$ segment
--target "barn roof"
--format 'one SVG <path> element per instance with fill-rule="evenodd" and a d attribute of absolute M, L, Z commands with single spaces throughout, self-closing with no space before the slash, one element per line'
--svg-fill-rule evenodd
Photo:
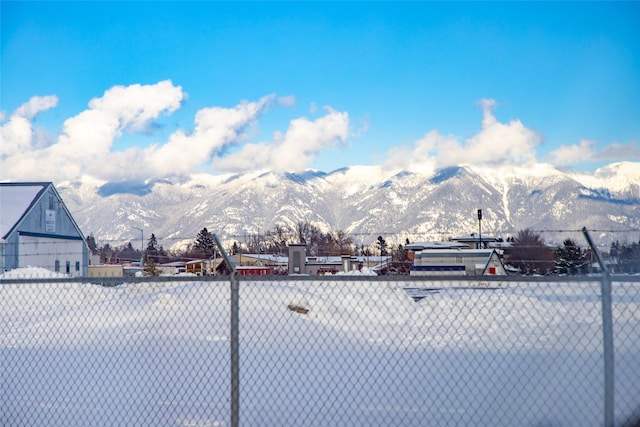
<path fill-rule="evenodd" d="M 0 237 L 5 238 L 39 198 L 40 196 L 51 183 L 49 182 L 27 182 L 23 183 L 0 183 Z"/>

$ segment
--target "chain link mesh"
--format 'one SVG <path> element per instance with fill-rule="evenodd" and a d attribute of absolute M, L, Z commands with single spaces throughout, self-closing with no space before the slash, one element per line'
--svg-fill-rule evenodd
<path fill-rule="evenodd" d="M 269 280 L 240 280 L 240 426 L 422 426 L 426 425 L 503 426 L 595 426 L 603 424 L 603 370 L 602 310 L 599 279 L 508 279 L 486 282 L 459 279 L 423 280 L 378 277 L 320 279 L 283 277 Z M 228 280 L 132 281 L 109 287 L 79 282 L 5 281 L 1 284 L 0 341 L 1 355 L 0 424 L 10 426 L 126 426 L 226 426 L 230 418 L 230 288 Z M 615 355 L 615 425 L 633 426 L 640 418 L 640 279 L 613 280 L 613 308 Z"/>

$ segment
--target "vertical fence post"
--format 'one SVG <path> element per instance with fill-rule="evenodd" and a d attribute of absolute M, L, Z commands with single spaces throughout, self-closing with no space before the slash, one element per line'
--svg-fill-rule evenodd
<path fill-rule="evenodd" d="M 213 238 L 227 265 L 231 271 L 230 282 L 230 356 L 231 370 L 230 374 L 231 378 L 230 415 L 230 427 L 238 427 L 239 423 L 239 282 L 237 276 L 236 266 L 225 251 L 217 236 L 214 233 Z"/>
<path fill-rule="evenodd" d="M 592 241 L 586 227 L 583 227 L 582 231 L 592 251 L 595 255 L 602 272 L 601 283 L 601 294 L 602 314 L 603 336 L 604 366 L 604 427 L 614 427 L 614 347 L 613 332 L 612 309 L 612 287 L 608 269 L 603 260 L 600 253 Z"/>
<path fill-rule="evenodd" d="M 230 300 L 231 308 L 230 337 L 231 365 L 231 427 L 238 427 L 239 423 L 239 284 L 235 269 L 231 274 L 231 296 Z"/>

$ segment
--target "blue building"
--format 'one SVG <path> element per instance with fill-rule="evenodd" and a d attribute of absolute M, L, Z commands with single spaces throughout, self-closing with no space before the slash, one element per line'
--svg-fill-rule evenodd
<path fill-rule="evenodd" d="M 88 276 L 88 246 L 84 236 L 54 186 L 51 182 L 26 182 L 24 183 L 0 183 L 0 272 L 22 267 L 39 267 L 73 276 Z"/>

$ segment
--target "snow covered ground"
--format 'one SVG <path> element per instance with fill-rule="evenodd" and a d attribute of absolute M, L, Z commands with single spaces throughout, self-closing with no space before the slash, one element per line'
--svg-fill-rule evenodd
<path fill-rule="evenodd" d="M 240 312 L 240 424 L 244 426 L 374 426 L 462 425 L 467 426 L 595 426 L 603 423 L 603 365 L 599 283 L 503 283 L 487 288 L 472 282 L 405 282 L 372 280 L 310 281 L 290 278 L 282 281 L 241 281 Z M 229 425 L 229 282 L 140 282 L 111 287 L 78 283 L 0 284 L 0 346 L 2 365 L 0 389 L 0 425 L 84 426 L 88 425 L 219 426 Z M 640 282 L 613 283 L 616 377 L 616 420 L 621 424 L 640 409 Z M 4 274 L 1 278 L 50 274 L 29 269 Z M 303 308 L 306 314 L 290 310 L 287 306 Z"/>

